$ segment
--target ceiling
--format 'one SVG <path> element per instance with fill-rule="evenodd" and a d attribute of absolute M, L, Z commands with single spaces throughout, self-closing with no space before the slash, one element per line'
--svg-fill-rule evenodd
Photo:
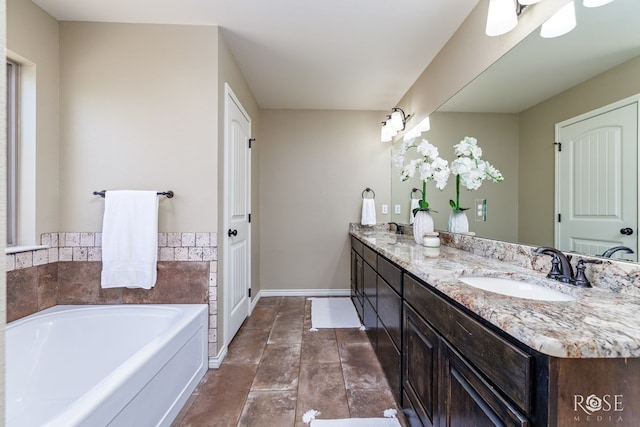
<path fill-rule="evenodd" d="M 322 109 L 389 110 L 397 103 L 480 0 L 195 0 L 32 0 L 59 21 L 78 21 L 202 25 L 218 25 L 260 107 L 272 109 Z"/>

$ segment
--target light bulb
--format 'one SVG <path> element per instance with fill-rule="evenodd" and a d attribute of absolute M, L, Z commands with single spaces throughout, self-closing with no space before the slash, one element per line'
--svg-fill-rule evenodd
<path fill-rule="evenodd" d="M 387 124 L 392 130 L 396 132 L 396 133 L 404 128 L 403 118 L 401 112 L 396 110 L 391 115 L 391 117 Z"/>
<path fill-rule="evenodd" d="M 516 27 L 517 23 L 517 17 L 515 3 L 511 0 L 490 0 L 488 11 L 487 21 L 485 33 L 489 36 L 496 36 L 504 34 Z"/>
<path fill-rule="evenodd" d="M 575 5 L 573 0 L 560 9 L 550 18 L 545 22 L 543 24 L 541 28 L 541 36 L 545 38 L 551 38 L 560 36 L 567 33 L 575 28 L 576 24 Z"/>
<path fill-rule="evenodd" d="M 583 6 L 593 8 L 602 6 L 612 2 L 614 0 L 584 0 L 583 2 Z"/>

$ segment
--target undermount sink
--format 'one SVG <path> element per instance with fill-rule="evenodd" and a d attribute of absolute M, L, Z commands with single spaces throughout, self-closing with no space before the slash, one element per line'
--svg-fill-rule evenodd
<path fill-rule="evenodd" d="M 526 299 L 546 301 L 575 301 L 574 297 L 563 293 L 540 285 L 518 280 L 507 278 L 476 276 L 459 277 L 459 280 L 468 285 L 484 290 L 504 295 Z"/>

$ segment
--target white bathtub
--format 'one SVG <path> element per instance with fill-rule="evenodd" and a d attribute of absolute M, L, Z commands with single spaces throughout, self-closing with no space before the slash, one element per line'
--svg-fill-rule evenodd
<path fill-rule="evenodd" d="M 207 305 L 201 304 L 186 305 L 133 305 L 57 306 L 7 324 L 6 333 L 6 419 L 8 427 L 44 426 L 53 427 L 90 426 L 169 426 L 204 374 L 207 368 Z"/>

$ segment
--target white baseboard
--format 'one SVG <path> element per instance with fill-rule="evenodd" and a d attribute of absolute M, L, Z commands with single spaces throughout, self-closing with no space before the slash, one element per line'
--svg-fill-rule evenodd
<path fill-rule="evenodd" d="M 260 290 L 259 295 L 263 297 L 284 296 L 310 296 L 308 297 L 319 296 L 325 297 L 334 296 L 350 296 L 350 289 L 345 289 L 264 289 Z"/>
<path fill-rule="evenodd" d="M 226 356 L 228 348 L 225 344 L 216 356 L 210 356 L 208 360 L 208 365 L 209 369 L 217 369 L 221 366 L 222 362 Z"/>

